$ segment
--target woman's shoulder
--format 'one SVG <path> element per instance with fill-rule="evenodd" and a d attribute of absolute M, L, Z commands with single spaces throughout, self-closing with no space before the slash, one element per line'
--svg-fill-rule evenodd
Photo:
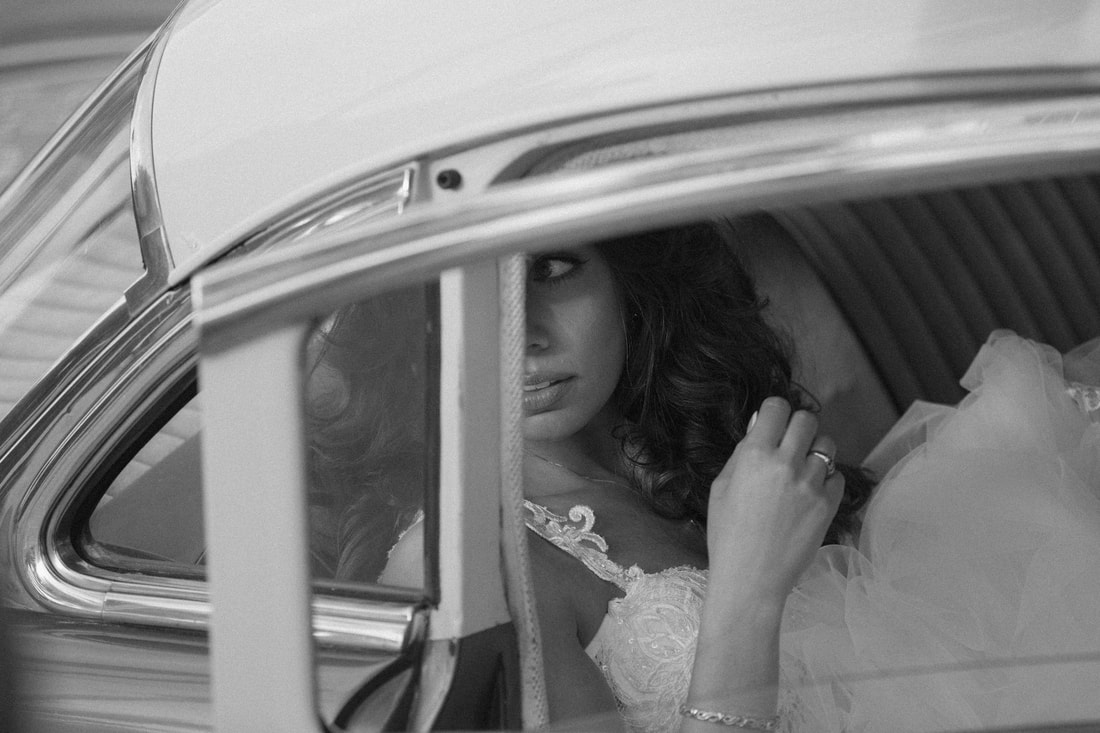
<path fill-rule="evenodd" d="M 421 514 L 401 535 L 389 553 L 386 565 L 378 580 L 383 584 L 410 587 L 422 587 L 424 580 L 423 566 L 424 560 L 424 522 Z"/>
<path fill-rule="evenodd" d="M 568 630 L 567 635 L 577 639 L 584 647 L 596 633 L 606 614 L 609 602 L 621 594 L 615 586 L 597 576 L 584 566 L 581 560 L 557 547 L 541 535 L 531 534 L 529 545 L 529 556 L 534 588 L 543 622 L 560 629 L 563 623 Z"/>

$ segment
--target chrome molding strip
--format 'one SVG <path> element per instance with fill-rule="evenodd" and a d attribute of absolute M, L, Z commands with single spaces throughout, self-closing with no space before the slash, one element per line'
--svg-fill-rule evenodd
<path fill-rule="evenodd" d="M 806 127 L 791 131 L 790 138 L 660 157 L 575 174 L 520 181 L 486 192 L 482 197 L 418 207 L 403 219 L 352 228 L 318 238 L 308 249 L 273 252 L 245 262 L 229 262 L 195 277 L 194 297 L 203 301 L 197 324 L 208 338 L 247 320 L 250 330 L 290 318 L 322 315 L 336 303 L 354 300 L 356 293 L 382 282 L 395 288 L 477 257 L 495 257 L 515 250 L 526 234 L 525 247 L 567 246 L 581 238 L 623 234 L 679 220 L 789 203 L 797 195 L 799 203 L 881 193 L 885 184 L 900 192 L 949 180 L 955 183 L 979 182 L 999 170 L 1010 170 L 1026 163 L 1031 174 L 1095 165 L 1100 154 L 1100 97 L 1090 96 L 976 106 L 930 122 L 908 117 L 852 135 L 840 124 L 814 136 L 805 134 L 821 121 L 805 117 Z"/>
<path fill-rule="evenodd" d="M 412 198 L 414 181 L 420 168 L 417 163 L 410 164 L 377 174 L 317 196 L 311 200 L 297 205 L 291 213 L 275 220 L 260 233 L 249 238 L 243 246 L 249 251 L 261 251 L 295 242 L 327 232 L 376 220 L 386 216 L 402 214 Z"/>
<path fill-rule="evenodd" d="M 84 483 L 92 479 L 88 473 L 104 459 L 111 446 L 105 444 L 110 432 L 104 427 L 124 426 L 139 416 L 141 403 L 156 391 L 158 378 L 188 367 L 186 335 L 193 335 L 185 320 L 186 299 L 169 298 L 156 312 L 156 317 L 143 318 L 101 345 L 96 358 L 65 384 L 59 385 L 48 409 L 41 416 L 41 434 L 24 448 L 25 462 L 13 485 L 26 487 L 16 510 L 12 542 L 18 556 L 17 569 L 27 590 L 34 599 L 49 608 L 73 615 L 99 617 L 110 582 L 84 573 L 75 564 L 80 558 L 71 543 L 71 533 L 61 523 L 74 512 Z"/>
<path fill-rule="evenodd" d="M 174 261 L 164 228 L 155 175 L 152 133 L 154 96 L 159 67 L 172 30 L 184 4 L 180 3 L 161 27 L 145 60 L 131 120 L 131 184 L 134 210 L 145 274 L 126 290 L 125 294 L 130 313 L 134 315 L 166 289 Z"/>
<path fill-rule="evenodd" d="M 684 109 L 690 107 L 692 118 L 688 123 L 700 130 L 722 125 L 795 119 L 841 110 L 872 114 L 875 109 L 898 109 L 929 104 L 970 108 L 989 103 L 1090 94 L 1100 91 L 1100 66 L 1009 71 L 996 71 L 876 78 L 667 101 L 660 104 L 580 116 L 576 119 L 548 121 L 537 125 L 441 148 L 425 155 L 435 170 L 457 166 L 464 171 L 462 190 L 447 193 L 467 196 L 490 185 L 527 176 L 532 166 L 556 148 L 605 136 L 645 137 L 685 128 Z M 468 176 L 469 168 L 485 168 Z M 432 170 L 424 178 L 430 181 Z"/>

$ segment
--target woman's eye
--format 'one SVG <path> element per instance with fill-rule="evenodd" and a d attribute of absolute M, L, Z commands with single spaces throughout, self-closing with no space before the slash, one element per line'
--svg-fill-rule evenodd
<path fill-rule="evenodd" d="M 583 262 L 578 258 L 555 256 L 545 256 L 537 259 L 532 263 L 530 272 L 533 282 L 553 282 L 574 274 Z"/>

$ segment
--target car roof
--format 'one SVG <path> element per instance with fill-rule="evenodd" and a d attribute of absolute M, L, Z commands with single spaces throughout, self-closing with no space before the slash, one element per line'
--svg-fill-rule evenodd
<path fill-rule="evenodd" d="M 973 73 L 1100 67 L 1100 6 L 1090 3 L 1035 3 L 1030 0 L 988 0 L 984 2 L 803 0 L 791 2 L 711 0 L 686 6 L 661 0 L 593 3 L 589 0 L 556 0 L 552 3 L 483 2 L 398 4 L 340 0 L 304 5 L 253 0 L 197 0 L 181 8 L 163 44 L 151 106 L 152 161 L 163 224 L 174 259 L 173 282 L 292 204 L 352 177 L 376 172 L 423 155 L 546 125 L 675 102 L 840 83 Z"/>

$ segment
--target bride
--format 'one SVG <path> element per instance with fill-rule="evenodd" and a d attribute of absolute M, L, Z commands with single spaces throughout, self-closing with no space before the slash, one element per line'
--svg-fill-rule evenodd
<path fill-rule="evenodd" d="M 1100 650 L 1100 457 L 1099 393 L 1084 384 L 1100 376 L 1098 354 L 1073 361 L 1087 376 L 1068 384 L 1059 355 L 1007 333 L 994 334 L 963 382 L 972 395 L 956 408 L 927 409 L 905 416 L 883 446 L 919 446 L 885 476 L 870 502 L 871 482 L 865 472 L 835 463 L 835 442 L 819 432 L 812 399 L 793 382 L 785 345 L 760 316 L 765 305 L 716 227 L 702 224 L 533 255 L 528 268 L 526 371 L 524 390 L 525 489 L 532 562 L 552 722 L 616 712 L 631 730 L 714 731 L 716 725 L 759 730 L 937 730 L 1100 716 L 1100 666 L 1082 660 L 1074 669 L 1052 662 Z M 402 556 L 419 557 L 415 529 L 400 542 L 385 573 L 399 576 Z"/>
<path fill-rule="evenodd" d="M 535 256 L 529 264 L 524 436 L 527 456 L 525 482 L 531 528 L 550 542 L 534 542 L 531 553 L 542 632 L 551 718 L 592 714 L 618 706 L 631 727 L 662 730 L 680 726 L 712 727 L 679 711 L 730 712 L 747 724 L 767 725 L 774 717 L 780 619 L 786 597 L 828 530 L 844 491 L 845 477 L 834 469 L 832 439 L 817 434 L 815 417 L 801 406 L 780 341 L 764 324 L 753 287 L 711 227 L 694 227 Z M 864 483 L 837 520 L 834 535 L 848 529 L 866 489 Z"/>

